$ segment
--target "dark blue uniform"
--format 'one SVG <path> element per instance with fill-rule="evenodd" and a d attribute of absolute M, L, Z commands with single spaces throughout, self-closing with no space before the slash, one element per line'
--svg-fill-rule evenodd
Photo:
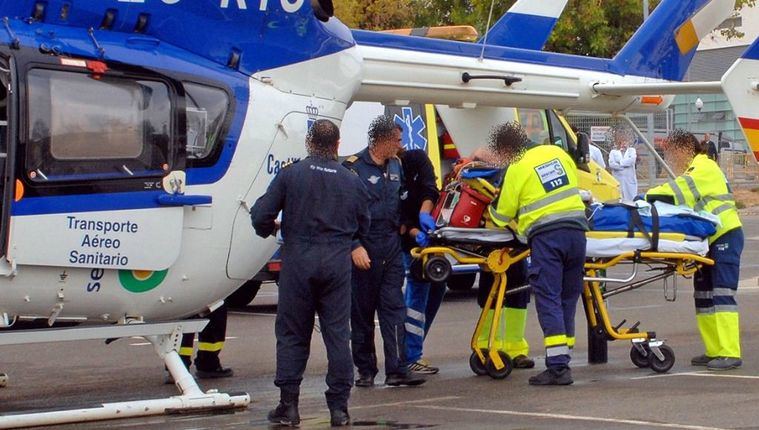
<path fill-rule="evenodd" d="M 365 238 L 369 228 L 368 196 L 365 188 L 358 177 L 333 160 L 317 157 L 309 157 L 280 171 L 263 196 L 256 202 L 251 211 L 252 222 L 258 236 L 266 237 L 274 233 L 276 216 L 282 210 L 282 234 L 284 243 L 281 249 L 282 269 L 280 276 L 279 299 L 275 329 L 277 340 L 277 367 L 275 383 L 282 391 L 297 397 L 309 354 L 315 311 L 319 316 L 321 332 L 326 346 L 329 365 L 326 380 L 329 389 L 325 392 L 329 409 L 346 409 L 353 378 L 353 368 L 350 352 L 350 315 L 351 249 L 354 240 Z"/>
<path fill-rule="evenodd" d="M 375 164 L 367 149 L 345 160 L 344 165 L 356 173 L 366 187 L 371 218 L 371 225 L 368 235 L 359 242 L 366 249 L 371 262 L 370 270 L 360 270 L 354 266 L 352 282 L 353 294 L 351 321 L 352 333 L 351 337 L 353 358 L 360 375 L 376 375 L 378 371 L 374 339 L 375 324 L 374 315 L 378 314 L 384 349 L 386 376 L 404 375 L 408 372 L 405 359 L 405 317 L 406 311 L 402 289 L 404 272 L 399 231 L 401 216 L 401 196 L 404 192 L 401 163 L 397 158 L 391 158 L 384 167 Z"/>

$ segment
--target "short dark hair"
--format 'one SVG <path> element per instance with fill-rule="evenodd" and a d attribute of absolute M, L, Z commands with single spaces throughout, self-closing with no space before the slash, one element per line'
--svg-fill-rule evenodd
<path fill-rule="evenodd" d="M 509 155 L 509 158 L 515 158 L 525 151 L 530 141 L 526 134 L 523 127 L 516 121 L 510 121 L 493 127 L 490 132 L 488 148 L 495 154 L 499 156 Z"/>
<path fill-rule="evenodd" d="M 706 152 L 706 145 L 698 140 L 692 133 L 682 129 L 675 129 L 670 133 L 665 142 L 665 150 L 682 150 L 694 153 L 694 155 Z"/>
<path fill-rule="evenodd" d="M 340 130 L 334 123 L 326 119 L 317 119 L 308 131 L 306 139 L 306 144 L 309 155 L 317 155 L 332 158 L 336 157 L 337 153 L 337 147 L 340 136 Z"/>
<path fill-rule="evenodd" d="M 387 139 L 392 139 L 393 135 L 393 131 L 398 130 L 402 131 L 402 127 L 395 123 L 391 117 L 386 115 L 377 116 L 370 124 L 368 132 L 369 142 L 369 146 L 372 146 L 378 142 Z"/>

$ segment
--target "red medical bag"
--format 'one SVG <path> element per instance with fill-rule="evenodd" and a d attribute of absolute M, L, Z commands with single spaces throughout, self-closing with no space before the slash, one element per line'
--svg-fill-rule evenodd
<path fill-rule="evenodd" d="M 476 191 L 463 183 L 455 183 L 449 185 L 441 194 L 437 204 L 432 213 L 434 219 L 438 228 L 449 226 L 450 227 L 477 228 L 481 226 L 483 213 L 491 199 Z"/>

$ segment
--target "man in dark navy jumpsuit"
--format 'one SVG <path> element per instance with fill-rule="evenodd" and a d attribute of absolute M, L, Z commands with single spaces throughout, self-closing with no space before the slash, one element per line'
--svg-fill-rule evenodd
<path fill-rule="evenodd" d="M 308 359 L 315 312 L 319 317 L 321 333 L 327 350 L 328 364 L 326 397 L 333 426 L 349 425 L 347 404 L 353 379 L 353 367 L 350 350 L 351 268 L 351 248 L 354 240 L 365 240 L 369 227 L 368 194 L 360 179 L 337 162 L 339 131 L 336 125 L 327 120 L 317 120 L 310 130 L 307 139 L 308 157 L 280 171 L 262 197 L 256 202 L 251 211 L 251 219 L 256 232 L 260 237 L 267 237 L 277 232 L 276 217 L 282 211 L 281 229 L 284 242 L 281 248 L 282 266 L 275 331 L 277 340 L 277 365 L 275 383 L 281 390 L 281 401 L 277 408 L 270 412 L 268 418 L 272 423 L 296 426 L 300 421 L 298 407 L 299 389 Z"/>
<path fill-rule="evenodd" d="M 374 385 L 374 378 L 378 372 L 374 340 L 375 324 L 375 312 L 378 316 L 384 347 L 386 384 L 394 386 L 403 385 L 418 385 L 426 381 L 422 377 L 409 372 L 405 358 L 405 325 L 406 309 L 402 289 L 404 272 L 399 231 L 401 218 L 401 197 L 403 193 L 402 167 L 397 156 L 402 144 L 401 129 L 388 116 L 379 116 L 370 124 L 368 148 L 345 160 L 343 164 L 355 173 L 361 179 L 369 193 L 368 203 L 371 215 L 371 227 L 367 236 L 354 244 L 353 256 L 351 335 L 354 363 L 358 369 L 359 377 L 356 381 L 356 386 L 369 387 Z"/>

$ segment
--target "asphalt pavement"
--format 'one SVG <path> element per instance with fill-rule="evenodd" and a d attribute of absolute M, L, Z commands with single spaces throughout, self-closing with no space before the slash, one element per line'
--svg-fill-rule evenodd
<path fill-rule="evenodd" d="M 759 312 L 759 236 L 759 215 L 743 216 L 747 240 L 742 260 L 741 281 L 738 296 L 741 316 L 744 367 L 730 372 L 710 372 L 690 365 L 690 357 L 703 353 L 696 328 L 690 281 L 680 281 L 676 302 L 666 302 L 661 282 L 611 298 L 609 303 L 612 321 L 641 321 L 640 329 L 653 330 L 673 348 L 678 359 L 669 373 L 659 374 L 633 366 L 629 360 L 630 343 L 609 342 L 609 363 L 588 365 L 586 328 L 581 305 L 577 317 L 578 342 L 572 359 L 574 385 L 566 387 L 533 387 L 526 384 L 529 377 L 542 370 L 542 337 L 532 305 L 530 309 L 526 336 L 538 365 L 533 370 L 516 370 L 503 381 L 473 375 L 468 364 L 470 337 L 479 312 L 475 291 L 449 294 L 431 330 L 425 346 L 425 357 L 442 370 L 418 388 L 389 388 L 382 385 L 382 374 L 375 389 L 353 388 L 350 409 L 354 428 L 403 429 L 427 428 L 570 429 L 600 428 L 609 429 L 677 428 L 688 429 L 759 428 Z M 0 413 L 56 408 L 88 407 L 104 402 L 159 398 L 177 394 L 173 386 L 163 384 L 164 367 L 146 341 L 137 338 L 119 340 L 107 346 L 102 340 L 0 347 L 0 370 L 9 374 L 8 386 L 0 389 Z M 273 330 L 277 286 L 266 284 L 250 307 L 230 314 L 227 343 L 222 355 L 223 365 L 235 368 L 234 378 L 200 382 L 203 389 L 250 393 L 254 402 L 245 410 L 227 414 L 162 416 L 111 421 L 57 427 L 64 429 L 124 428 L 153 429 L 224 429 L 269 428 L 264 416 L 278 401 L 278 390 L 273 386 L 275 341 Z M 300 407 L 303 428 L 313 429 L 330 427 L 323 396 L 326 355 L 317 329 L 312 342 L 312 356 L 303 382 Z"/>

